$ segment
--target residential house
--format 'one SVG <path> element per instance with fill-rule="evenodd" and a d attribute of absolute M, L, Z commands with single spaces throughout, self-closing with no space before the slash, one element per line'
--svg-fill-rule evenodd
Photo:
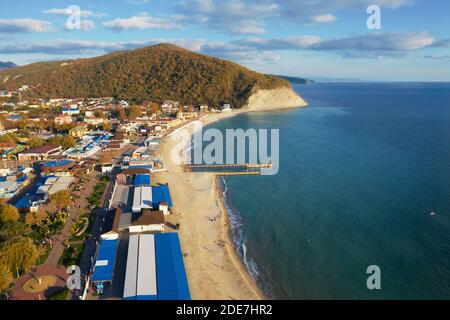
<path fill-rule="evenodd" d="M 63 125 L 72 123 L 72 119 L 71 115 L 66 113 L 67 114 L 58 115 L 60 116 L 55 117 L 55 124 L 58 125 Z"/>
<path fill-rule="evenodd" d="M 165 223 L 165 219 L 163 211 L 154 211 L 147 209 L 143 209 L 141 212 L 141 216 L 134 221 L 129 228 L 129 232 L 132 233 L 155 232 L 160 232 L 164 231 Z"/>
<path fill-rule="evenodd" d="M 53 145 L 46 145 L 44 146 L 39 147 L 35 148 L 32 148 L 19 154 L 19 161 L 25 161 L 29 160 L 34 161 L 39 161 L 46 160 L 52 156 L 55 155 L 59 154 L 62 150 L 61 146 Z"/>

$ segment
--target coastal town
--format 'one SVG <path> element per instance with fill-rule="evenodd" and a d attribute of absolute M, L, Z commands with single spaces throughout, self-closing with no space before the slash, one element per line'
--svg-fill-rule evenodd
<path fill-rule="evenodd" d="M 0 252 L 0 290 L 6 299 L 29 300 L 82 300 L 115 299 L 138 300 L 189 300 L 192 296 L 188 279 L 197 278 L 189 266 L 185 267 L 185 261 L 190 258 L 188 238 L 180 240 L 179 232 L 185 228 L 183 214 L 177 210 L 170 178 L 165 176 L 171 169 L 166 152 L 160 150 L 161 143 L 179 129 L 213 114 L 228 114 L 232 111 L 230 105 L 213 108 L 203 105 L 186 107 L 175 101 L 167 101 L 162 104 L 149 102 L 135 103 L 110 97 L 83 99 L 38 99 L 32 102 L 22 99 L 22 93 L 29 89 L 23 87 L 13 92 L 0 92 L 0 199 L 0 234 L 2 245 Z M 208 218 L 208 224 L 215 220 Z"/>

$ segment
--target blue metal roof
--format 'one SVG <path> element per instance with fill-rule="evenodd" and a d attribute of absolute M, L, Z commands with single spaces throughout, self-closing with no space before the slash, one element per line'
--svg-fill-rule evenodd
<path fill-rule="evenodd" d="M 129 166 L 129 169 L 149 169 L 149 170 L 153 169 L 153 166 L 151 165 L 133 165 Z"/>
<path fill-rule="evenodd" d="M 156 186 L 152 187 L 152 201 L 153 207 L 154 209 L 158 209 L 160 203 L 167 202 L 170 208 L 173 206 L 171 197 L 169 187 L 168 185 L 158 185 L 160 186 Z"/>
<path fill-rule="evenodd" d="M 134 180 L 134 184 L 138 186 L 150 186 L 151 181 L 150 176 L 149 174 L 139 174 L 137 175 L 136 175 Z"/>
<path fill-rule="evenodd" d="M 158 300 L 190 300 L 191 298 L 181 250 L 178 234 L 174 233 L 166 233 L 164 234 L 156 234 L 155 237 L 156 261 L 157 281 Z"/>
<path fill-rule="evenodd" d="M 102 240 L 101 242 L 99 251 L 96 260 L 96 264 L 100 261 L 107 261 L 106 265 L 96 265 L 94 271 L 92 278 L 92 282 L 104 282 L 113 280 L 113 276 L 115 263 L 119 241 L 118 239 L 114 240 Z"/>

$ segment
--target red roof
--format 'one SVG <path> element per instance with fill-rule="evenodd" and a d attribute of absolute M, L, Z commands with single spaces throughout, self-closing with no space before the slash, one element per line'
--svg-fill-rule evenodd
<path fill-rule="evenodd" d="M 43 154 L 48 153 L 55 150 L 61 148 L 57 145 L 50 144 L 52 145 L 47 145 L 35 148 L 32 148 L 26 151 L 22 152 L 22 154 Z"/>

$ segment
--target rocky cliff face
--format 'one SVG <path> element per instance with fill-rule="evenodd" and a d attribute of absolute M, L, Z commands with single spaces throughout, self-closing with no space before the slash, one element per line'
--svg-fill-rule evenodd
<path fill-rule="evenodd" d="M 260 111 L 264 111 L 281 109 L 299 107 L 304 107 L 308 105 L 293 89 L 287 87 L 283 87 L 278 89 L 264 90 L 260 89 L 255 91 L 248 100 L 247 104 L 244 108 L 244 110 L 253 112 Z"/>

